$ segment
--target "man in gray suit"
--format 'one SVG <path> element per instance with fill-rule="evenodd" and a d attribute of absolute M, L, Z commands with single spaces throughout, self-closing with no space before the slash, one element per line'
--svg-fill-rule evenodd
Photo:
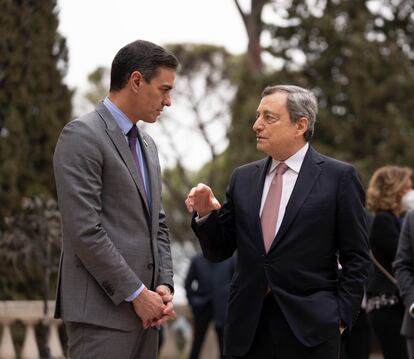
<path fill-rule="evenodd" d="M 173 288 L 173 274 L 169 238 L 161 201 L 161 177 L 157 151 L 154 141 L 142 130 L 137 128 L 138 120 L 153 124 L 165 106 L 171 106 L 170 92 L 173 88 L 178 62 L 175 56 L 164 48 L 146 41 L 138 40 L 120 49 L 112 62 L 110 92 L 103 102 L 98 103 L 95 110 L 67 124 L 60 135 L 54 154 L 54 167 L 59 205 L 62 217 L 63 241 L 55 316 L 65 321 L 69 342 L 69 354 L 72 359 L 99 358 L 156 358 L 158 335 L 157 327 L 175 316 L 172 300 Z"/>

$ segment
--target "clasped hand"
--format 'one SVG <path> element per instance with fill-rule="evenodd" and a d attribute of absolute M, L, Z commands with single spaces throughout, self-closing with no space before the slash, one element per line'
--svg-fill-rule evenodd
<path fill-rule="evenodd" d="M 192 188 L 189 193 L 185 202 L 188 212 L 192 213 L 196 211 L 200 218 L 203 217 L 211 212 L 220 208 L 221 206 L 217 199 L 215 197 L 210 187 L 200 182 L 197 186 Z"/>
<path fill-rule="evenodd" d="M 145 288 L 143 292 L 136 298 L 132 302 L 136 313 L 142 320 L 143 329 L 147 329 L 154 326 L 159 326 L 169 320 L 177 318 L 172 301 L 173 297 L 168 286 L 164 285 L 159 285 L 154 292 Z"/>

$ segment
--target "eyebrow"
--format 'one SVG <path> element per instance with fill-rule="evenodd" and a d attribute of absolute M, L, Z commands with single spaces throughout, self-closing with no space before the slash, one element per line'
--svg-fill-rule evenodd
<path fill-rule="evenodd" d="M 162 85 L 161 84 L 161 88 L 169 90 L 171 90 L 173 87 L 169 85 L 164 85 L 166 84 Z"/>
<path fill-rule="evenodd" d="M 273 112 L 268 110 L 264 110 L 263 113 L 263 115 L 272 115 L 274 117 L 279 117 L 279 115 Z M 260 111 L 256 111 L 256 115 L 260 114 Z"/>

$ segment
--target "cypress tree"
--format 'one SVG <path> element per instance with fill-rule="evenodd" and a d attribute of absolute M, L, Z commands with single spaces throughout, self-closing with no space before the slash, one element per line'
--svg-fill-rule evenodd
<path fill-rule="evenodd" d="M 0 69 L 0 218 L 14 213 L 19 209 L 22 197 L 38 195 L 49 197 L 55 195 L 52 165 L 53 150 L 60 131 L 70 117 L 72 93 L 63 82 L 67 68 L 68 56 L 65 40 L 58 32 L 58 17 L 55 0 L 0 0 Z"/>

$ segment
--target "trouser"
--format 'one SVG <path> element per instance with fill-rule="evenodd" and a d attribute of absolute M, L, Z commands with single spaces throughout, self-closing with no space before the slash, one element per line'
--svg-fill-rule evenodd
<path fill-rule="evenodd" d="M 339 323 L 338 326 L 338 332 L 331 338 L 327 341 L 315 347 L 305 347 L 295 336 L 286 320 L 284 315 L 272 295 L 268 294 L 265 298 L 264 304 L 259 322 L 252 345 L 249 351 L 246 355 L 238 357 L 229 357 L 236 359 L 326 359 L 339 359 L 340 342 Z"/>
<path fill-rule="evenodd" d="M 408 359 L 407 347 L 405 337 L 400 334 L 404 312 L 404 308 L 401 302 L 395 305 L 387 306 L 373 310 L 369 312 L 369 320 L 370 320 L 376 336 L 378 340 L 385 359 Z"/>
<path fill-rule="evenodd" d="M 69 357 L 72 359 L 113 359 L 117 358 L 128 359 L 156 359 L 158 346 L 158 331 L 155 327 L 145 330 L 141 328 L 134 331 L 122 331 L 110 328 L 102 327 L 90 324 L 73 322 L 65 322 L 68 339 L 68 345 Z"/>

